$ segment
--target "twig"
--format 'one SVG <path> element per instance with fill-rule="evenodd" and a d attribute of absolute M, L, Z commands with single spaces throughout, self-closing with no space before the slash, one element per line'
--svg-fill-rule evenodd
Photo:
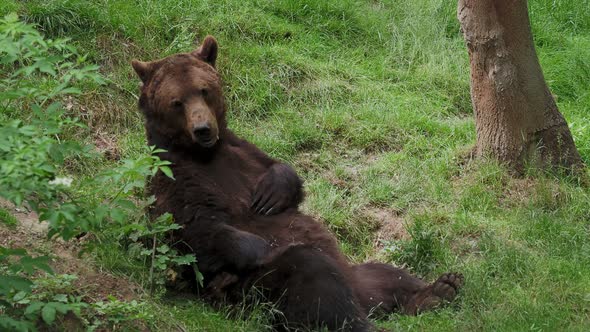
<path fill-rule="evenodd" d="M 154 281 L 153 274 L 155 261 L 156 247 L 157 236 L 158 235 L 154 234 L 153 239 L 153 244 L 151 262 L 150 271 L 149 275 L 150 283 L 150 296 L 153 296 Z"/>

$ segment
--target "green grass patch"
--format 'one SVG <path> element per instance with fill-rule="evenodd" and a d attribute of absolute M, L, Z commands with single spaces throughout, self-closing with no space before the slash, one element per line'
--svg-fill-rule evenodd
<path fill-rule="evenodd" d="M 10 226 L 14 226 L 18 224 L 18 220 L 7 210 L 4 208 L 0 208 L 0 222 L 6 225 Z"/>

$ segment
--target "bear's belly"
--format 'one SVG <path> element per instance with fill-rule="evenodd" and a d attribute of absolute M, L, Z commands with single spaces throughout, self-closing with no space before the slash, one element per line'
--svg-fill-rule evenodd
<path fill-rule="evenodd" d="M 259 235 L 268 241 L 272 249 L 276 249 L 290 245 L 303 244 L 310 245 L 317 249 L 336 259 L 343 258 L 339 251 L 336 239 L 326 227 L 312 218 L 296 210 L 288 210 L 277 215 L 270 216 L 250 215 L 248 220 L 235 226 L 240 229 L 246 231 Z"/>

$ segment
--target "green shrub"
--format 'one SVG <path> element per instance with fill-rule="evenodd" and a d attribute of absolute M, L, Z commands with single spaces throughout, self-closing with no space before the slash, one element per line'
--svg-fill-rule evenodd
<path fill-rule="evenodd" d="M 3 70 L 0 80 L 0 111 L 5 122 L 0 126 L 0 195 L 18 206 L 25 205 L 38 213 L 40 221 L 48 221 L 48 239 L 58 237 L 66 240 L 83 233 L 91 233 L 97 238 L 114 235 L 119 238 L 126 237 L 141 254 L 150 256 L 151 283 L 163 284 L 163 271 L 172 266 L 194 264 L 195 258 L 191 255 L 180 256 L 165 244 L 158 244 L 166 233 L 179 228 L 168 214 L 152 222 L 144 216 L 145 207 L 154 201 L 143 196 L 146 180 L 160 171 L 172 177 L 167 161 L 161 161 L 156 155 L 163 151 L 150 148 L 149 153 L 132 160 L 124 160 L 114 167 L 91 177 L 77 177 L 73 174 L 67 174 L 67 162 L 76 159 L 91 159 L 96 157 L 92 147 L 69 139 L 67 132 L 85 127 L 78 119 L 66 113 L 58 101 L 66 95 L 79 94 L 81 85 L 90 83 L 101 84 L 103 80 L 97 71 L 97 66 L 88 64 L 66 40 L 45 40 L 32 26 L 19 22 L 16 15 L 9 15 L 0 21 L 0 66 Z M 92 307 L 77 298 L 40 296 L 38 280 L 32 277 L 39 270 L 52 274 L 47 256 L 33 257 L 23 249 L 4 248 L 0 246 L 0 330 L 34 330 L 39 319 L 49 326 L 56 321 L 56 315 L 71 312 L 80 317 L 83 308 L 106 311 L 110 305 Z M 2 224 L 15 220 L 2 217 Z"/>

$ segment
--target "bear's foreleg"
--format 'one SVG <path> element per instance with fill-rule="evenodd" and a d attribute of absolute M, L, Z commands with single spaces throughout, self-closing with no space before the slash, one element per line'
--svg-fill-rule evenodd
<path fill-rule="evenodd" d="M 255 188 L 251 208 L 259 214 L 266 215 L 278 214 L 288 208 L 296 208 L 303 199 L 302 181 L 291 167 L 287 164 L 276 162 L 263 174 L 259 178 Z"/>
<path fill-rule="evenodd" d="M 193 227 L 185 227 L 182 233 L 183 240 L 188 244 L 195 254 L 197 259 L 197 265 L 201 273 L 214 274 L 220 271 L 228 271 L 232 273 L 237 273 L 254 268 L 259 265 L 271 249 L 266 240 L 254 234 L 239 230 L 224 223 L 215 223 L 217 224 L 207 226 L 199 225 L 199 228 Z"/>

